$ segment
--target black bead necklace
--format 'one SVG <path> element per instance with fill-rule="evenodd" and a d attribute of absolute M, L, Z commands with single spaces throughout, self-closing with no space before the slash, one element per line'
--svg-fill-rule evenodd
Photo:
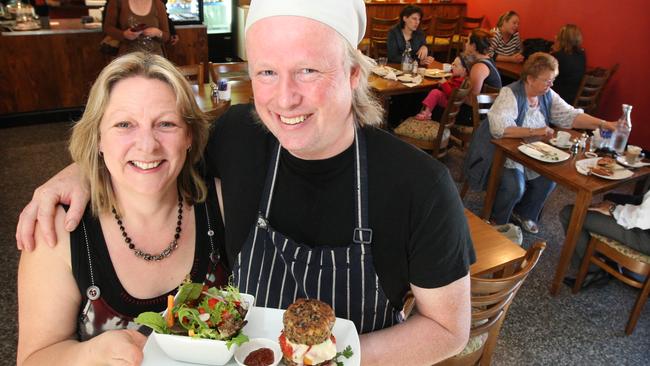
<path fill-rule="evenodd" d="M 169 257 L 178 246 L 178 240 L 180 237 L 182 222 L 183 204 L 181 195 L 179 193 L 178 202 L 178 209 L 177 224 L 174 235 L 174 238 L 168 246 L 160 253 L 156 255 L 148 253 L 136 248 L 135 244 L 126 232 L 121 218 L 114 207 L 112 209 L 112 213 L 113 213 L 125 242 L 130 250 L 132 250 L 136 256 L 148 261 L 159 261 Z"/>

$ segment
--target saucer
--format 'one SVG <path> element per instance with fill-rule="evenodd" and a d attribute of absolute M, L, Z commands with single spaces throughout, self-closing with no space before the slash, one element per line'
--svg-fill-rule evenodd
<path fill-rule="evenodd" d="M 616 159 L 617 162 L 627 167 L 636 168 L 638 168 L 650 165 L 650 163 L 645 163 L 644 164 L 643 159 L 639 159 L 638 161 L 633 164 L 628 163 L 624 156 L 618 156 Z"/>
<path fill-rule="evenodd" d="M 571 141 L 569 141 L 565 144 L 560 144 L 557 142 L 557 138 L 553 137 L 555 138 L 552 138 L 548 141 L 554 146 L 564 149 L 571 147 L 572 145 Z"/>

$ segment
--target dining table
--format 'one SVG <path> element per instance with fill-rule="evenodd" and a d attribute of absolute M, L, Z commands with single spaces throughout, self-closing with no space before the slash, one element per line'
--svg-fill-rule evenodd
<path fill-rule="evenodd" d="M 467 209 L 464 212 L 469 228 L 476 257 L 476 262 L 470 266 L 470 275 L 477 276 L 492 273 L 505 269 L 525 256 L 526 252 L 523 248 L 506 237 L 485 221 Z"/>
<path fill-rule="evenodd" d="M 501 61 L 497 61 L 496 66 L 501 75 L 517 80 L 520 78 L 521 72 L 523 67 L 523 63 L 518 63 Z"/>
<path fill-rule="evenodd" d="M 595 195 L 610 191 L 631 183 L 636 183 L 637 193 L 650 175 L 650 167 L 647 166 L 631 170 L 632 174 L 627 177 L 619 179 L 607 179 L 587 173 L 587 175 L 581 174 L 576 168 L 576 162 L 586 158 L 584 150 L 574 154 L 569 153 L 570 157 L 565 161 L 549 162 L 541 161 L 525 154 L 520 150 L 520 146 L 528 141 L 518 138 L 502 138 L 491 140 L 495 147 L 494 155 L 483 209 L 481 215 L 482 219 L 489 219 L 499 185 L 504 164 L 506 158 L 511 159 L 566 188 L 574 192 L 576 196 L 568 227 L 555 273 L 550 288 L 550 294 L 556 295 L 570 263 L 587 211 Z M 567 130 L 574 138 L 579 136 L 579 131 Z M 549 142 L 547 138 L 543 142 Z"/>
<path fill-rule="evenodd" d="M 228 81 L 231 91 L 230 100 L 221 100 L 212 96 L 212 87 L 210 83 L 208 83 L 197 85 L 192 85 L 192 89 L 194 94 L 195 100 L 202 111 L 208 114 L 211 119 L 215 120 L 228 109 L 230 105 L 251 103 L 253 99 L 252 85 L 250 80 L 233 80 Z"/>

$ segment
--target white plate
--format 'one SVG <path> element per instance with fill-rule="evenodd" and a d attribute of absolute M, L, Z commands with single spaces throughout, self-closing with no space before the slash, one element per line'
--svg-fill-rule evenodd
<path fill-rule="evenodd" d="M 424 76 L 432 78 L 443 78 L 452 76 L 452 74 L 448 72 L 444 72 L 443 70 L 437 69 L 427 69 L 424 74 Z"/>
<path fill-rule="evenodd" d="M 535 159 L 544 162 L 554 163 L 561 162 L 567 160 L 570 156 L 570 154 L 549 145 L 541 141 L 537 141 L 529 144 L 519 145 L 518 150 L 522 152 L 522 153 Z"/>
<path fill-rule="evenodd" d="M 249 311 L 248 320 L 248 324 L 243 328 L 243 332 L 251 339 L 256 338 L 260 338 L 277 339 L 283 327 L 282 319 L 284 310 L 258 307 L 254 307 Z M 332 332 L 336 339 L 337 352 L 342 352 L 349 344 L 353 351 L 352 357 L 348 359 L 342 357 L 338 360 L 341 361 L 347 366 L 356 366 L 360 365 L 360 346 L 358 334 L 354 323 L 345 319 L 337 318 Z M 150 336 L 144 348 L 144 359 L 141 366 L 190 366 L 194 364 L 177 361 L 167 357 L 160 348 L 155 340 Z M 237 366 L 233 357 L 226 365 Z"/>
<path fill-rule="evenodd" d="M 37 30 L 41 28 L 40 25 L 34 22 L 26 22 L 28 23 L 23 23 L 17 24 L 11 28 L 15 31 L 24 31 Z"/>
<path fill-rule="evenodd" d="M 557 139 L 558 138 L 551 138 L 549 141 L 552 145 L 562 149 L 564 149 L 568 148 L 572 146 L 572 144 L 569 140 L 566 144 L 558 144 Z"/>
<path fill-rule="evenodd" d="M 642 159 L 633 164 L 628 164 L 624 156 L 618 156 L 616 159 L 617 162 L 627 167 L 636 168 L 638 168 L 646 166 L 650 166 L 650 163 L 644 163 Z"/>
<path fill-rule="evenodd" d="M 597 157 L 595 158 L 585 159 L 577 161 L 575 165 L 577 170 L 580 174 L 587 175 L 591 174 L 605 179 L 614 180 L 626 179 L 633 175 L 633 172 L 624 168 L 617 164 L 614 168 L 613 175 L 609 176 L 601 175 L 591 171 L 591 168 L 597 165 L 597 161 L 602 158 Z"/>
<path fill-rule="evenodd" d="M 406 75 L 401 75 L 397 77 L 398 80 L 404 82 L 413 82 L 414 78 L 413 76 L 404 74 Z"/>
<path fill-rule="evenodd" d="M 377 66 L 372 69 L 372 72 L 378 75 L 383 77 L 385 76 L 391 71 L 396 75 L 400 75 L 404 73 L 400 70 L 395 69 L 389 66 Z"/>

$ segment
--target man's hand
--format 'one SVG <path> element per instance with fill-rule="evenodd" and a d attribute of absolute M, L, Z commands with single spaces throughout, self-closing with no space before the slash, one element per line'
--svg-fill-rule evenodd
<path fill-rule="evenodd" d="M 56 206 L 60 203 L 71 205 L 65 217 L 65 229 L 72 232 L 80 221 L 89 198 L 88 183 L 82 178 L 77 165 L 72 164 L 35 190 L 31 201 L 23 210 L 20 215 L 16 231 L 17 249 L 31 251 L 34 247 L 34 232 L 37 220 L 42 230 L 46 241 L 49 246 L 53 247 L 57 241 L 54 225 L 54 219 L 56 212 Z"/>

